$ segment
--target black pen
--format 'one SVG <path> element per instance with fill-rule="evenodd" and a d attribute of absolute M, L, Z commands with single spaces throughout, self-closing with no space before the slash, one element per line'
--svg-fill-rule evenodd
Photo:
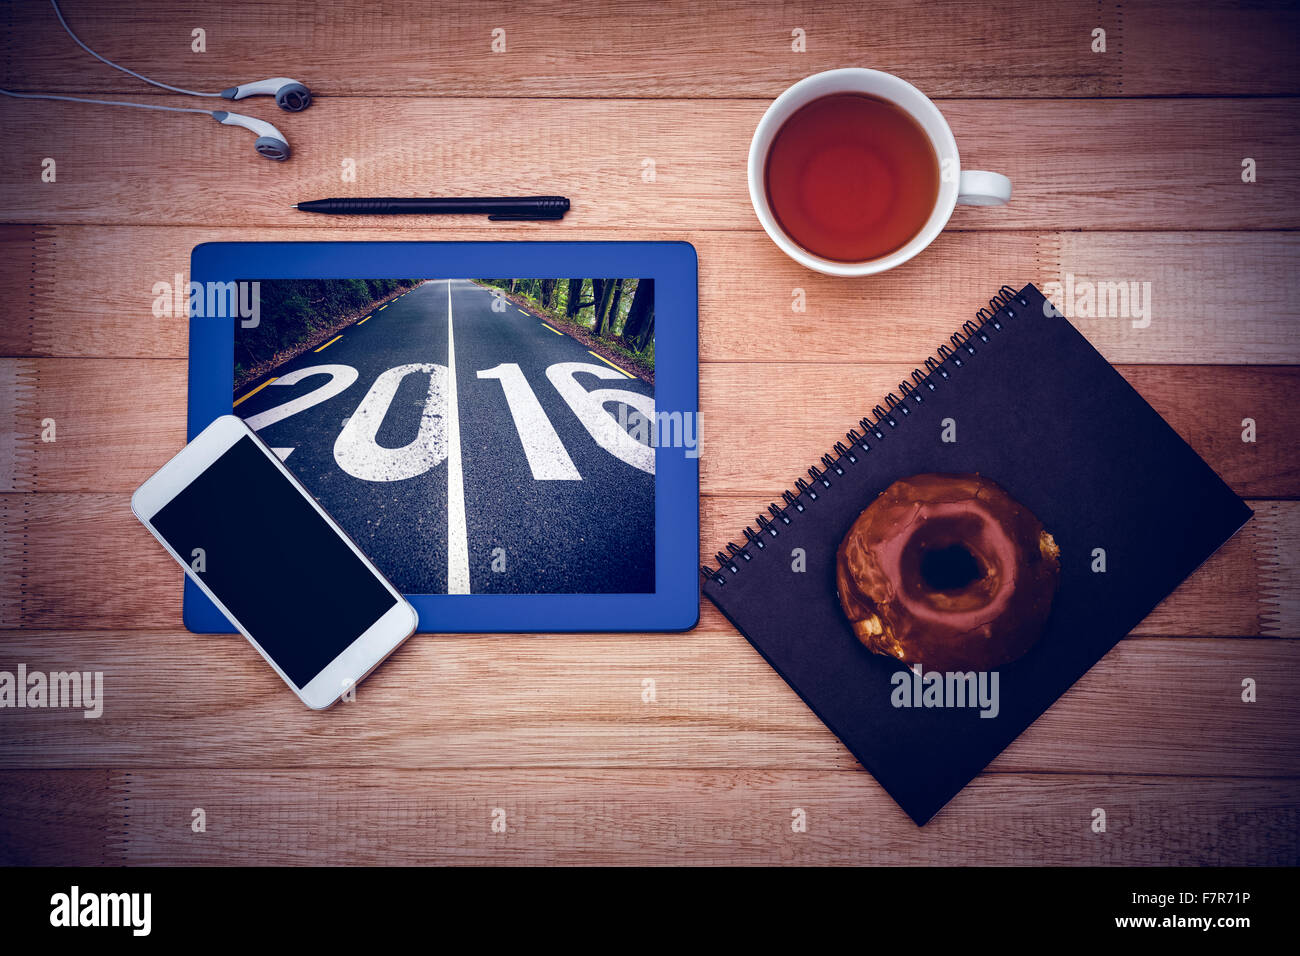
<path fill-rule="evenodd" d="M 560 220 L 571 206 L 568 198 L 560 196 L 532 196 L 528 197 L 466 197 L 444 198 L 411 197 L 397 198 L 331 198 L 298 203 L 293 207 L 301 211 L 329 214 L 464 214 L 487 215 L 490 221 Z"/>

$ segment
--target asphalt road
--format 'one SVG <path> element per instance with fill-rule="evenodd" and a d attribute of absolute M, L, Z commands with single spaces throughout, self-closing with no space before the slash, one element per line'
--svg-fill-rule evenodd
<path fill-rule="evenodd" d="M 268 385 L 241 396 L 236 409 L 404 593 L 629 593 L 654 591 L 654 458 L 641 430 L 619 424 L 619 416 L 653 415 L 653 388 L 595 357 L 580 343 L 466 279 L 428 281 L 345 330 L 340 337 L 279 367 Z"/>

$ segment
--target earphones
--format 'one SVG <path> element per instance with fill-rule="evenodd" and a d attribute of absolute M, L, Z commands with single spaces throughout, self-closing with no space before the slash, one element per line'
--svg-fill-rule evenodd
<path fill-rule="evenodd" d="M 217 94 L 226 99 L 238 100 L 255 95 L 273 95 L 278 106 L 287 112 L 299 112 L 306 109 L 311 103 L 311 94 L 308 88 L 296 80 L 281 77 L 263 80 L 226 89 Z"/>
<path fill-rule="evenodd" d="M 82 49 L 109 66 L 159 88 L 186 95 L 238 100 L 257 95 L 272 95 L 280 109 L 290 112 L 299 112 L 309 107 L 312 101 L 310 90 L 303 84 L 290 78 L 276 77 L 236 86 L 217 92 L 205 92 L 190 90 L 155 81 L 107 59 L 90 48 L 74 33 L 64 18 L 56 0 L 50 0 L 60 24 L 68 34 Z M 291 154 L 287 138 L 270 123 L 237 113 L 139 103 L 48 94 L 32 94 L 0 89 L 0 94 L 16 98 L 54 100 L 208 115 L 223 125 L 240 126 L 258 134 L 254 147 L 260 156 L 277 161 L 287 160 Z"/>
<path fill-rule="evenodd" d="M 259 155 L 277 161 L 287 160 L 291 154 L 289 144 L 283 134 L 270 123 L 237 113 L 118 101 L 96 99 L 50 94 L 30 94 L 0 89 L 0 94 L 15 98 L 65 101 L 172 112 L 191 113 L 210 116 L 223 125 L 240 126 L 256 133 L 258 137 L 253 146 Z"/>
<path fill-rule="evenodd" d="M 256 133 L 258 137 L 254 144 L 254 148 L 261 156 L 278 161 L 286 161 L 290 155 L 290 148 L 283 135 L 270 123 L 245 115 L 223 111 L 214 111 L 210 115 L 220 123 L 224 125 L 240 126 Z"/>

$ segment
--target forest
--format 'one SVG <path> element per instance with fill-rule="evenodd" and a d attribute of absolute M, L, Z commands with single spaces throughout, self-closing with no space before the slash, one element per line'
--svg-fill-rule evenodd
<path fill-rule="evenodd" d="M 654 280 L 632 278 L 570 279 L 484 279 L 483 284 L 505 290 L 526 300 L 539 311 L 559 320 L 575 324 L 611 347 L 613 351 L 625 354 L 654 369 Z"/>
<path fill-rule="evenodd" d="M 236 325 L 235 358 L 235 387 L 239 388 L 254 370 L 279 357 L 281 361 L 295 354 L 298 348 L 323 332 L 335 329 L 348 319 L 395 292 L 419 285 L 421 280 L 409 279 L 321 279 L 317 280 L 265 280 L 260 282 L 260 324 L 253 329 Z"/>

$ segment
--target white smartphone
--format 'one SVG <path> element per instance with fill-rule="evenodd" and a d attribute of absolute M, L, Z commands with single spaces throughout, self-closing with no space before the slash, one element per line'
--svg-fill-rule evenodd
<path fill-rule="evenodd" d="M 229 415 L 219 417 L 132 495 L 132 511 L 309 708 L 323 709 L 336 702 L 415 631 L 418 614 L 242 419 Z"/>

